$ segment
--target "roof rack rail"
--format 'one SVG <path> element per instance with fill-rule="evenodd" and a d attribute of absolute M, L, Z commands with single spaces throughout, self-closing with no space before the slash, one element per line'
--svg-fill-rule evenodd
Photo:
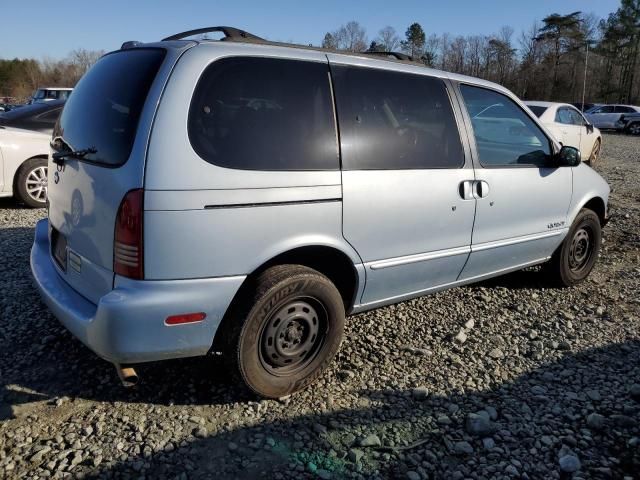
<path fill-rule="evenodd" d="M 209 27 L 186 31 L 161 39 L 164 41 L 180 40 L 194 35 L 215 32 L 222 32 L 224 36 L 223 40 L 245 40 L 264 41 L 264 39 L 245 31 L 233 27 L 223 26 L 216 26 L 214 27 Z"/>
<path fill-rule="evenodd" d="M 400 52 L 386 51 L 373 51 L 369 50 L 367 51 L 359 52 L 359 54 L 363 54 L 376 56 L 387 57 L 393 57 L 398 60 L 407 61 L 416 61 L 415 58 L 410 55 L 405 54 Z"/>

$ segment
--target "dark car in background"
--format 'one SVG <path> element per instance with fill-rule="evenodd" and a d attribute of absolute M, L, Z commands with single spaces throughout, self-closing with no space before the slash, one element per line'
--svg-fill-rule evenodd
<path fill-rule="evenodd" d="M 640 113 L 629 113 L 627 114 L 623 114 L 615 124 L 616 130 L 633 135 L 640 135 Z"/>
<path fill-rule="evenodd" d="M 60 114 L 65 103 L 64 99 L 47 102 L 47 103 L 28 105 L 5 112 L 0 112 L 0 126 L 10 127 L 41 132 L 51 134 L 54 126 Z"/>
<path fill-rule="evenodd" d="M 589 103 L 575 102 L 570 104 L 575 107 L 582 112 L 585 112 L 595 107 L 600 105 L 601 104 L 593 103 Z"/>

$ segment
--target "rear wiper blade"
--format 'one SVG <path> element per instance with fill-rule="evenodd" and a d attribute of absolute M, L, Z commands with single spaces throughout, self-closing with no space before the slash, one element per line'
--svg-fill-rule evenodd
<path fill-rule="evenodd" d="M 76 158 L 80 159 L 84 157 L 89 154 L 93 154 L 97 153 L 97 149 L 95 147 L 91 147 L 86 149 L 65 151 L 52 153 L 52 161 L 57 164 L 62 164 L 65 158 Z"/>

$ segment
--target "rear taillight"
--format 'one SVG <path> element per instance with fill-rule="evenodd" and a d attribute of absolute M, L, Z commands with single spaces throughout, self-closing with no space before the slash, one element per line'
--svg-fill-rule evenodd
<path fill-rule="evenodd" d="M 116 216 L 114 242 L 114 273 L 133 279 L 143 279 L 144 275 L 143 266 L 143 207 L 144 189 L 136 189 L 128 192 L 121 202 Z"/>

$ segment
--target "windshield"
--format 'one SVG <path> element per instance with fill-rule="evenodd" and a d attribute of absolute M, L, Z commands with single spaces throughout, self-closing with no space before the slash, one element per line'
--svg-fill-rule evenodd
<path fill-rule="evenodd" d="M 68 99 L 59 121 L 54 130 L 54 140 L 58 137 L 62 137 L 63 141 L 53 143 L 57 145 L 66 145 L 67 149 L 78 150 L 95 149 L 95 153 L 84 155 L 86 161 L 113 166 L 122 165 L 127 161 L 135 138 L 139 118 L 151 85 L 165 56 L 165 49 L 132 49 L 109 54 L 101 58 L 80 81 Z"/>

